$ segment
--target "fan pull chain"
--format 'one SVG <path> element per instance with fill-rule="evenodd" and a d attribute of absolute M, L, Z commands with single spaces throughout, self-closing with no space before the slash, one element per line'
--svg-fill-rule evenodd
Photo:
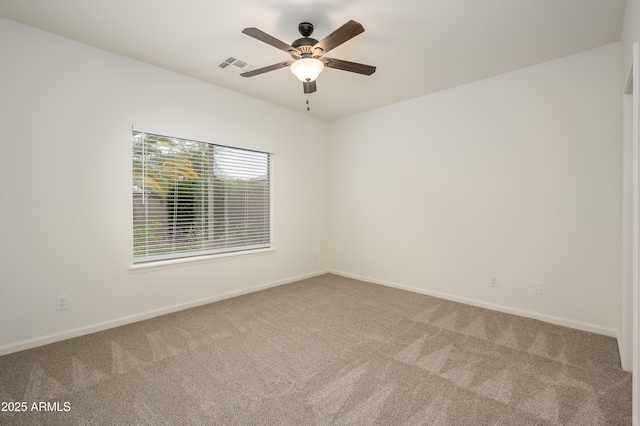
<path fill-rule="evenodd" d="M 310 81 L 310 80 L 308 77 L 304 83 L 306 96 L 307 96 L 306 103 L 308 112 L 310 110 L 309 101 Z"/>

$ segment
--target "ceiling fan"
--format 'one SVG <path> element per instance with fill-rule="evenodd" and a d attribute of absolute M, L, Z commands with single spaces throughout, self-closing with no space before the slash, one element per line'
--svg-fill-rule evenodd
<path fill-rule="evenodd" d="M 281 50 L 291 55 L 293 59 L 250 71 L 242 73 L 242 77 L 251 77 L 285 67 L 290 66 L 292 71 L 303 83 L 304 93 L 308 94 L 317 91 L 316 79 L 325 67 L 367 75 L 372 75 L 377 67 L 323 56 L 329 51 L 365 31 L 360 23 L 350 20 L 320 41 L 309 37 L 315 29 L 311 23 L 303 22 L 299 24 L 298 30 L 303 37 L 296 40 L 289 45 L 254 27 L 246 28 L 241 32 Z"/>

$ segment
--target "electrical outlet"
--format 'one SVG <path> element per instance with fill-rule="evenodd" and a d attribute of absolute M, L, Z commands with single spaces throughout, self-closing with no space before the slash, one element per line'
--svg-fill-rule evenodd
<path fill-rule="evenodd" d="M 493 275 L 495 276 L 490 276 L 490 286 L 496 288 L 499 286 L 498 283 L 498 276 L 497 276 Z"/>
<path fill-rule="evenodd" d="M 64 310 L 68 309 L 68 297 L 67 295 L 63 295 L 61 296 L 57 296 L 56 301 L 56 310 L 61 311 L 59 310 Z"/>

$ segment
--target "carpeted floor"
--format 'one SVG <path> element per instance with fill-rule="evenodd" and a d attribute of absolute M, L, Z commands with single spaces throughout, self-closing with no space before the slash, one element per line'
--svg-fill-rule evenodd
<path fill-rule="evenodd" d="M 1 425 L 185 425 L 335 425 L 368 424 L 391 425 L 631 425 L 631 375 L 620 368 L 616 340 L 607 337 L 328 274 L 302 281 L 74 339 L 0 357 L 0 401 L 7 410 L 10 402 L 26 402 L 26 412 L 0 412 Z"/>

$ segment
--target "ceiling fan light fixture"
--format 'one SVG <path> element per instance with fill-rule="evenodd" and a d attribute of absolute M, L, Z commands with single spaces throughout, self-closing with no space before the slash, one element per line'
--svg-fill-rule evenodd
<path fill-rule="evenodd" d="M 313 81 L 317 78 L 324 68 L 323 62 L 317 59 L 313 58 L 302 58 L 295 61 L 290 67 L 293 74 L 300 80 L 304 82 Z"/>

